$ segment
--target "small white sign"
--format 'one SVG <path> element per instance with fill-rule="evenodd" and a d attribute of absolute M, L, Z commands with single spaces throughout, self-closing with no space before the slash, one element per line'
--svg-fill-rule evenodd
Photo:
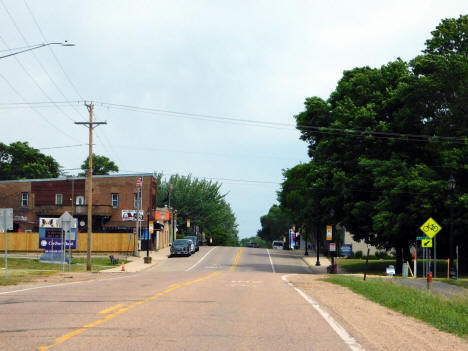
<path fill-rule="evenodd" d="M 1 209 L 0 210 L 0 230 L 1 232 L 5 232 L 7 230 L 13 230 L 13 209 L 11 208 L 3 208 Z"/>
<path fill-rule="evenodd" d="M 329 250 L 330 251 L 331 251 L 335 252 L 336 250 L 336 244 L 334 243 L 330 243 Z"/>

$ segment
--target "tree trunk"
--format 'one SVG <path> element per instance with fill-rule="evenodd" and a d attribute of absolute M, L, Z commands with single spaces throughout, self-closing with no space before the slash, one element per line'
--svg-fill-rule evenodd
<path fill-rule="evenodd" d="M 402 250 L 401 246 L 398 246 L 395 248 L 396 252 L 396 263 L 395 272 L 397 275 L 401 275 L 402 269 L 402 258 L 403 260 L 402 254 Z"/>

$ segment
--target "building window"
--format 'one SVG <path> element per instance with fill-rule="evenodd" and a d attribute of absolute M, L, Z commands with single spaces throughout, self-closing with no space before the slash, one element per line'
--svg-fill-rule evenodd
<path fill-rule="evenodd" d="M 55 204 L 58 205 L 62 205 L 63 203 L 63 195 L 61 194 L 56 194 Z"/>
<path fill-rule="evenodd" d="M 138 197 L 138 193 L 134 193 L 134 207 L 135 209 L 139 208 L 138 203 L 139 203 L 138 199 L 139 201 Z M 141 209 L 141 206 L 140 207 Z"/>
<path fill-rule="evenodd" d="M 114 208 L 118 208 L 119 206 L 119 194 L 117 193 L 112 193 L 112 207 Z"/>
<path fill-rule="evenodd" d="M 28 193 L 26 192 L 22 192 L 21 195 L 21 207 L 28 207 Z"/>
<path fill-rule="evenodd" d="M 76 199 L 76 205 L 84 205 L 84 196 L 77 196 Z"/>

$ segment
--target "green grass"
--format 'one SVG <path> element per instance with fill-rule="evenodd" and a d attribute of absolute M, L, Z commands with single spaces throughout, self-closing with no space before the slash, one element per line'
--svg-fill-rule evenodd
<path fill-rule="evenodd" d="M 356 259 L 340 258 L 336 259 L 338 267 L 344 269 L 348 273 L 364 273 L 365 269 L 365 259 Z M 377 260 L 369 260 L 368 265 L 368 269 L 367 273 L 377 275 L 385 275 L 386 269 L 389 265 L 395 265 L 395 259 L 387 259 Z"/>
<path fill-rule="evenodd" d="M 39 276 L 46 276 L 61 272 L 61 264 L 39 262 L 39 259 L 23 258 L 8 258 L 8 280 L 5 276 L 5 261 L 2 256 L 0 259 L 0 285 L 14 285 L 23 282 L 31 281 Z M 108 257 L 95 257 L 92 261 L 92 271 L 99 271 L 111 268 L 123 263 L 119 259 L 119 264 L 111 265 Z M 72 258 L 71 271 L 76 272 L 86 271 L 86 258 Z M 65 265 L 65 271 L 68 271 L 68 265 Z"/>
<path fill-rule="evenodd" d="M 456 280 L 450 279 L 437 279 L 437 281 L 441 281 L 441 282 L 457 286 L 462 287 L 466 289 L 468 289 L 468 278 L 461 278 Z"/>
<path fill-rule="evenodd" d="M 435 295 L 409 287 L 395 284 L 393 282 L 377 278 L 371 278 L 365 281 L 360 278 L 338 275 L 328 276 L 325 280 L 332 283 L 350 288 L 354 292 L 364 296 L 370 300 L 408 316 L 414 317 L 431 325 L 440 330 L 454 334 L 468 339 L 468 298 L 464 297 L 457 297 L 451 299 Z"/>

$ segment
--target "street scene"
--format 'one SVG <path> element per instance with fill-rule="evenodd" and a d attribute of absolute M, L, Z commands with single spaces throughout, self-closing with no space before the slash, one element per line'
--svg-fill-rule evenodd
<path fill-rule="evenodd" d="M 396 348 L 422 350 L 465 350 L 467 345 L 465 341 L 373 304 L 342 288 L 320 281 L 320 270 L 313 266 L 309 267 L 299 256 L 289 251 L 261 249 L 203 246 L 197 256 L 173 259 L 167 257 L 167 249 L 157 264 L 147 267 L 138 262 L 144 269 L 140 273 L 117 272 L 103 272 L 87 280 L 73 280 L 68 282 L 31 284 L 0 288 L 0 301 L 2 320 L 8 319 L 8 325 L 2 325 L 0 337 L 3 346 L 10 350 L 81 350 L 85 349 L 102 350 L 114 349 L 128 350 L 140 347 L 164 350 L 250 350 L 316 349 L 337 350 L 391 350 Z"/>
<path fill-rule="evenodd" d="M 0 0 L 0 239 L 0 350 L 317 350 L 386 351 L 468 350 L 468 8 L 466 0 L 332 1 L 222 1 Z"/>

